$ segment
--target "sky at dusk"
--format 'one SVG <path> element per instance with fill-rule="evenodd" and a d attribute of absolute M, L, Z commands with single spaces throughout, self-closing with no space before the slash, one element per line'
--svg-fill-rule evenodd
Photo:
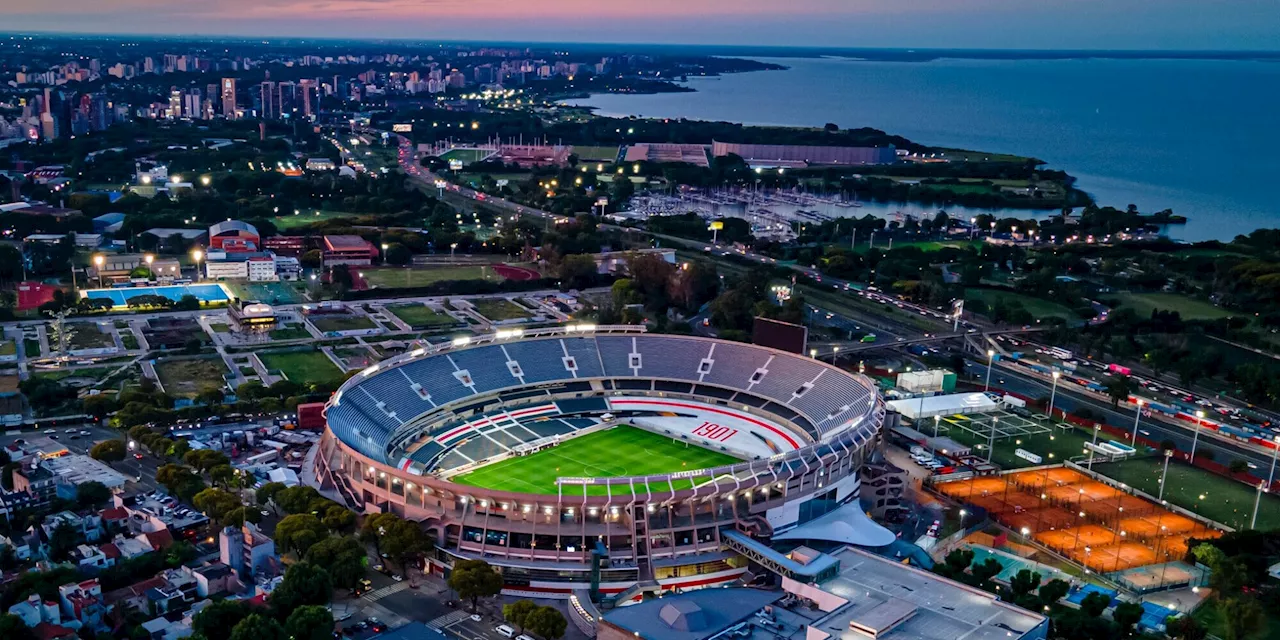
<path fill-rule="evenodd" d="M 1280 49 L 1280 0 L 903 0 L 215 0 L 0 0 L 0 30 L 187 35 L 191 34 L 308 37 L 538 41 L 951 48 Z"/>

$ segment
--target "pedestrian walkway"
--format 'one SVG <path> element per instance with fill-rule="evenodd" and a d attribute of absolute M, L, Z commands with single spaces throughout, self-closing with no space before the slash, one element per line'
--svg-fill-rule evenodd
<path fill-rule="evenodd" d="M 457 610 L 432 620 L 427 623 L 428 626 L 437 630 L 441 630 L 455 623 L 459 622 L 468 618 L 469 614 L 464 610 Z"/>
<path fill-rule="evenodd" d="M 361 599 L 371 602 L 375 602 L 390 595 L 401 591 L 407 588 L 408 582 L 397 582 L 392 584 L 372 591 L 361 596 Z"/>

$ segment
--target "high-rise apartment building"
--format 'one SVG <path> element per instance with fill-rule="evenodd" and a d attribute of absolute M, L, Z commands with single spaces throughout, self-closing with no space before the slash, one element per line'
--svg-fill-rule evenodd
<path fill-rule="evenodd" d="M 236 79 L 232 78 L 223 78 L 221 84 L 221 90 L 222 112 L 225 118 L 234 120 L 238 117 L 238 112 L 236 100 Z"/>

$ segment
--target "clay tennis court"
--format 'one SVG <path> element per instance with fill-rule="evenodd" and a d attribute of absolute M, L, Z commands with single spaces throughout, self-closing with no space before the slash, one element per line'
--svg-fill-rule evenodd
<path fill-rule="evenodd" d="M 1066 466 L 958 480 L 934 485 L 938 491 L 960 502 L 984 509 L 997 521 L 1017 532 L 1026 531 L 1033 539 L 1063 556 L 1093 570 L 1106 573 L 1124 571 L 1183 558 L 1186 554 L 1188 538 L 1211 538 L 1222 534 L 1205 524 L 1163 508 L 1156 502 L 1129 494 Z"/>

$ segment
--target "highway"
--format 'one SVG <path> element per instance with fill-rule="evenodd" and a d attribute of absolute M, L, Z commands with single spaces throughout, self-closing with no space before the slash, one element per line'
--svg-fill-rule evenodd
<path fill-rule="evenodd" d="M 1054 399 L 1054 408 L 1072 412 L 1081 407 L 1087 407 L 1109 424 L 1128 429 L 1134 424 L 1135 412 L 1132 406 L 1121 405 L 1119 409 L 1112 408 L 1109 400 L 1073 384 L 1060 379 Z M 1197 442 L 1197 455 L 1209 450 L 1217 463 L 1228 464 L 1235 459 L 1244 459 L 1253 465 L 1248 471 L 1260 480 L 1267 479 L 1272 461 L 1272 452 L 1225 439 L 1209 430 L 1202 430 Z M 1033 398 L 1046 397 L 1051 394 L 1051 383 L 1002 365 L 997 361 L 992 368 L 991 385 L 993 391 L 1006 390 Z M 1172 440 L 1179 451 L 1190 451 L 1194 437 L 1192 425 L 1177 424 L 1143 415 L 1139 423 L 1140 435 L 1156 441 Z M 965 372 L 972 381 L 981 386 L 986 376 L 987 362 L 967 361 Z"/>

